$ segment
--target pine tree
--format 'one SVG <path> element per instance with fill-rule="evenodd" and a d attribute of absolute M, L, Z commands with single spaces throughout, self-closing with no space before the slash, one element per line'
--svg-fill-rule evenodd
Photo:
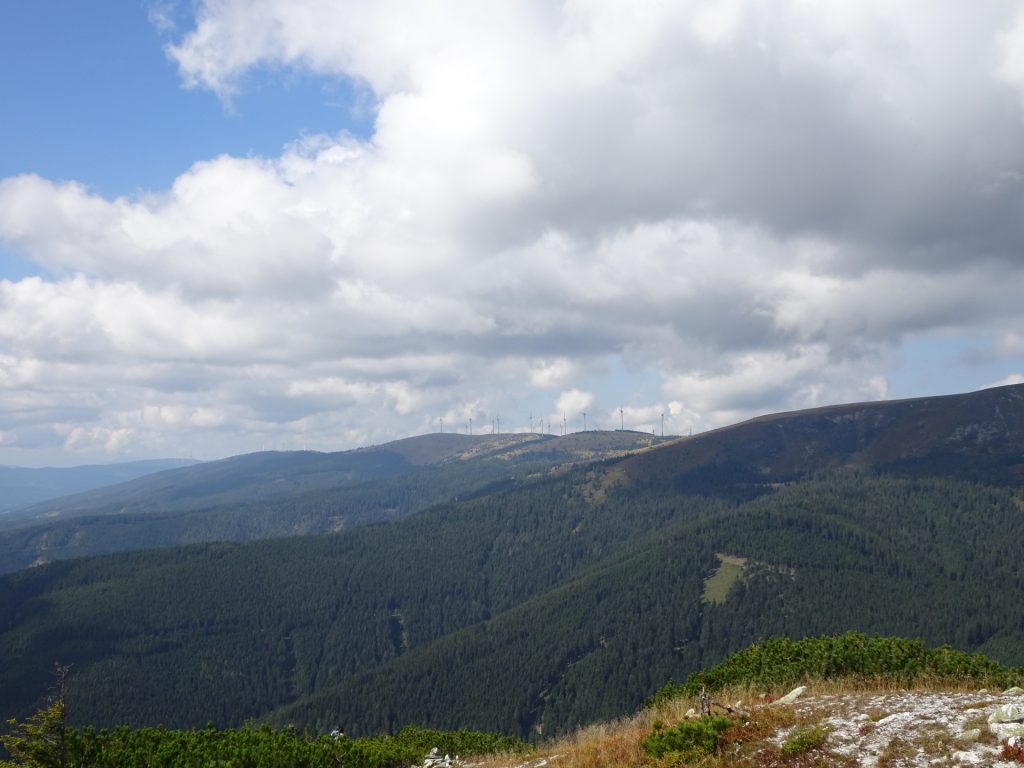
<path fill-rule="evenodd" d="M 11 760 L 0 760 L 0 768 L 68 768 L 66 734 L 66 678 L 70 667 L 55 662 L 54 673 L 56 680 L 54 689 L 48 699 L 47 704 L 22 722 L 13 719 L 6 721 L 10 732 L 0 737 L 0 742 Z"/>

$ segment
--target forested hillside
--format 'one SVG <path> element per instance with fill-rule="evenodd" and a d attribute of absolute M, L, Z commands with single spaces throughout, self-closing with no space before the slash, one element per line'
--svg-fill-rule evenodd
<path fill-rule="evenodd" d="M 512 485 L 535 473 L 561 471 L 579 462 L 620 455 L 666 441 L 635 432 L 605 433 L 590 432 L 558 438 L 536 435 L 480 435 L 435 434 L 411 438 L 369 449 L 327 454 L 308 452 L 251 454 L 158 474 L 131 482 L 34 506 L 0 526 L 0 573 L 71 557 L 202 542 L 237 541 L 325 532 L 396 519 L 433 505 Z"/>
<path fill-rule="evenodd" d="M 669 678 L 679 680 L 761 637 L 860 631 L 905 635 L 987 653 L 1005 664 L 1024 664 L 1024 624 L 1017 550 L 1024 528 L 1021 488 L 1016 482 L 1019 387 L 986 393 L 983 409 L 976 395 L 944 400 L 941 408 L 920 408 L 919 437 L 902 456 L 864 448 L 887 444 L 886 422 L 906 431 L 908 419 L 886 417 L 851 441 L 841 409 L 811 415 L 825 430 L 842 427 L 825 467 L 813 460 L 806 474 L 740 471 L 744 461 L 761 459 L 770 467 L 773 448 L 752 452 L 747 426 L 709 436 L 703 460 L 693 459 L 702 439 L 667 445 L 636 456 L 505 481 L 392 522 L 328 535 L 128 553 L 57 563 L 0 578 L 0 716 L 28 712 L 55 658 L 74 665 L 76 676 L 69 700 L 73 722 L 101 725 L 238 725 L 253 717 L 317 728 L 341 720 L 356 736 L 409 724 L 480 728 L 533 738 L 634 708 Z M 788 455 L 822 455 L 827 442 L 800 413 L 796 427 L 778 417 Z M 705 581 L 728 565 L 711 594 Z M 991 426 L 998 410 L 1002 432 Z"/>
<path fill-rule="evenodd" d="M 1020 611 L 1021 577 L 1014 540 L 1024 532 L 1019 498 L 1007 491 L 957 481 L 905 479 L 842 473 L 795 485 L 726 511 L 677 522 L 631 554 L 493 619 L 419 649 L 278 712 L 276 721 L 325 722 L 337 714 L 370 730 L 385 729 L 436 711 L 439 726 L 461 722 L 525 734 L 541 726 L 547 734 L 634 709 L 664 679 L 684 679 L 688 674 L 761 637 L 781 634 L 793 637 L 852 629 L 919 636 L 931 643 L 984 651 L 1007 664 L 1024 664 L 1024 623 Z M 739 553 L 749 558 L 744 575 L 720 606 L 702 601 L 704 579 L 718 566 L 715 552 Z"/>

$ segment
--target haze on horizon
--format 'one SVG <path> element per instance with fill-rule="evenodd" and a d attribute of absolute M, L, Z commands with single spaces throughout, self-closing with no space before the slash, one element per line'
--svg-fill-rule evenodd
<path fill-rule="evenodd" d="M 323 0 L 210 0 L 99 4 L 46 0 L 1 8 L 0 235 L 0 464 L 67 465 L 166 456 L 216 457 L 266 448 L 340 450 L 438 429 L 487 431 L 498 416 L 505 431 L 526 430 L 531 418 L 579 430 L 584 410 L 592 427 L 636 429 L 696 432 L 764 413 L 834 403 L 965 391 L 1024 380 L 1024 6 L 1008 0 L 844 4 L 838 0 L 694 0 L 637 6 L 611 2 L 327 2 Z"/>

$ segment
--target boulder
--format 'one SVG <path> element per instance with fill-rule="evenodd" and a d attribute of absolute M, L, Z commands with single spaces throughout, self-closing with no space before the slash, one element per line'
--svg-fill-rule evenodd
<path fill-rule="evenodd" d="M 997 723 L 989 725 L 989 729 L 998 739 L 1003 740 L 1016 736 L 1024 736 L 1024 724 L 1018 723 Z"/>
<path fill-rule="evenodd" d="M 1018 723 L 1024 722 L 1024 707 L 1013 703 L 1009 703 L 1000 706 L 989 716 L 988 721 L 991 724 Z"/>
<path fill-rule="evenodd" d="M 1015 686 L 1003 691 L 1003 695 L 1007 695 L 1018 696 L 1024 693 L 1024 689 Z"/>
<path fill-rule="evenodd" d="M 773 702 L 770 706 L 783 705 L 791 704 L 805 692 L 806 688 L 805 686 L 799 686 L 788 693 L 784 696 Z"/>

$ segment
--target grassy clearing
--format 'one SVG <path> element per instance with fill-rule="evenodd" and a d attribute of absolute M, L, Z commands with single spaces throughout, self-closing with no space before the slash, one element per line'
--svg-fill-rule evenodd
<path fill-rule="evenodd" d="M 715 554 L 721 563 L 714 574 L 705 581 L 704 588 L 703 601 L 714 604 L 724 604 L 733 585 L 741 579 L 745 570 L 747 559 L 723 554 Z"/>

